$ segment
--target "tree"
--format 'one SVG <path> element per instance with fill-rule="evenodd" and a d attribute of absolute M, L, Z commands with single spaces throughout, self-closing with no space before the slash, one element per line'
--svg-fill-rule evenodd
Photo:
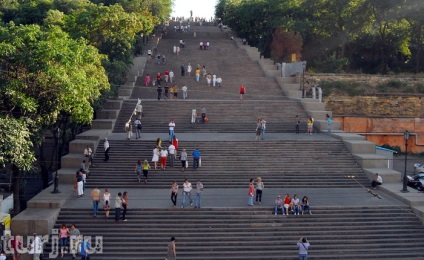
<path fill-rule="evenodd" d="M 411 38 L 410 45 L 411 51 L 412 61 L 410 66 L 414 67 L 414 71 L 417 73 L 424 70 L 422 58 L 422 55 L 424 51 L 424 16 L 422 15 L 424 11 L 424 7 L 421 0 L 408 0 L 405 6 L 402 10 L 402 14 L 405 20 L 408 22 L 411 29 L 409 32 L 410 33 L 409 37 Z"/>
<path fill-rule="evenodd" d="M 100 97 L 101 91 L 109 88 L 108 81 L 101 63 L 106 57 L 98 53 L 97 49 L 87 44 L 86 40 L 82 39 L 74 40 L 66 33 L 56 26 L 43 30 L 39 25 L 23 25 L 17 26 L 12 23 L 5 27 L 0 27 L 0 63 L 2 70 L 0 77 L 0 111 L 2 111 L 2 117 L 9 121 L 30 122 L 26 124 L 30 134 L 21 136 L 25 144 L 31 143 L 32 148 L 38 146 L 43 139 L 44 130 L 59 127 L 56 122 L 73 122 L 85 124 L 90 124 L 94 113 L 90 104 Z M 20 171 L 29 168 L 10 160 L 15 180 L 19 180 Z M 9 146 L 0 146 L 1 154 L 7 154 L 11 153 Z M 15 212 L 19 212 L 20 206 L 15 200 Z M 15 187 L 14 197 L 19 198 L 19 190 Z"/>
<path fill-rule="evenodd" d="M 280 27 L 287 30 L 291 29 L 292 21 L 291 15 L 293 11 L 298 5 L 298 1 L 284 0 L 257 0 L 253 1 L 245 0 L 223 0 L 216 5 L 219 9 L 217 14 L 222 15 L 223 22 L 226 24 L 242 38 L 246 38 L 251 45 L 257 46 L 266 57 L 270 56 L 271 52 L 270 48 L 273 34 L 277 27 Z"/>
<path fill-rule="evenodd" d="M 279 27 L 274 33 L 272 41 L 271 46 L 272 57 L 276 60 L 280 61 L 289 62 L 291 61 L 291 55 L 296 53 L 296 57 L 301 57 L 302 45 L 303 45 L 302 41 L 302 37 L 300 33 L 296 33 L 292 31 L 286 31 Z"/>
<path fill-rule="evenodd" d="M 82 37 L 88 40 L 90 44 L 98 48 L 100 52 L 107 55 L 110 61 L 119 60 L 129 64 L 132 60 L 136 33 L 143 31 L 143 24 L 139 16 L 134 13 L 128 13 L 118 4 L 110 6 L 99 6 L 92 4 L 83 10 L 78 10 L 71 14 L 65 17 L 65 25 L 63 29 L 70 33 L 75 39 Z"/>
<path fill-rule="evenodd" d="M 404 8 L 405 0 L 368 0 L 368 6 L 372 14 L 374 34 L 376 39 L 375 45 L 379 55 L 378 67 L 378 71 L 382 73 L 387 73 L 389 69 L 389 62 L 391 58 L 398 55 L 398 52 L 407 55 L 409 50 L 406 46 L 409 38 L 401 34 L 407 30 L 408 30 L 407 25 L 400 14 L 400 10 Z"/>
<path fill-rule="evenodd" d="M 31 133 L 27 126 L 30 120 L 23 118 L 18 119 L 0 115 L 0 164 L 4 167 L 7 165 L 12 165 L 14 202 L 14 205 L 20 205 L 19 197 L 20 183 L 20 170 L 27 171 L 31 170 L 35 161 L 35 157 L 32 150 Z"/>

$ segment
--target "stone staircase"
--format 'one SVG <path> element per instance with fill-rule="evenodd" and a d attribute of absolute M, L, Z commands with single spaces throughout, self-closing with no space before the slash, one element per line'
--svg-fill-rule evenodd
<path fill-rule="evenodd" d="M 148 188 L 167 188 L 176 179 L 181 181 L 187 178 L 191 180 L 201 179 L 207 188 L 245 188 L 249 179 L 261 176 L 268 188 L 326 188 L 335 187 L 342 188 L 357 187 L 358 183 L 348 180 L 347 176 L 355 176 L 356 180 L 364 185 L 368 185 L 368 179 L 361 168 L 356 164 L 354 158 L 341 141 L 337 140 L 329 141 L 303 141 L 295 140 L 291 141 L 253 142 L 228 141 L 216 142 L 179 141 L 179 149 L 185 148 L 189 155 L 189 166 L 192 165 L 191 153 L 197 146 L 202 152 L 202 167 L 195 172 L 189 168 L 185 173 L 180 172 L 181 164 L 177 159 L 175 168 L 168 167 L 165 171 L 157 170 L 150 170 L 148 184 L 138 183 L 134 170 L 137 160 L 151 160 L 152 153 L 155 143 L 151 141 L 132 141 L 124 140 L 118 141 L 110 140 L 111 151 L 110 152 L 111 160 L 106 163 L 102 162 L 102 154 L 98 152 L 95 157 L 95 164 L 90 173 L 87 187 L 91 188 L 95 185 L 100 188 L 135 188 L 139 187 Z M 104 149 L 100 146 L 98 151 Z"/>
<path fill-rule="evenodd" d="M 175 75 L 175 83 L 181 87 L 184 83 L 188 88 L 188 95 L 189 99 L 216 99 L 220 100 L 239 99 L 239 88 L 241 84 L 245 84 L 246 90 L 245 99 L 279 100 L 288 99 L 283 96 L 283 92 L 277 83 L 274 77 L 266 77 L 258 62 L 250 59 L 245 50 L 238 47 L 235 41 L 229 40 L 226 34 L 221 32 L 218 28 L 212 26 L 196 28 L 197 35 L 195 39 L 191 33 L 178 33 L 170 32 L 163 38 L 159 41 L 158 51 L 166 56 L 166 64 L 162 65 L 157 65 L 155 59 L 148 60 L 144 74 L 149 74 L 153 80 L 159 71 L 162 75 L 165 70 L 172 70 Z M 223 81 L 221 89 L 215 89 L 212 87 L 207 87 L 206 79 L 201 77 L 200 83 L 195 81 L 195 75 L 194 71 L 198 65 L 206 67 L 207 72 L 221 77 Z M 138 78 L 132 97 L 145 99 L 156 98 L 156 86 L 144 87 L 144 76 Z M 182 64 L 186 67 L 190 63 L 193 68 L 190 78 L 187 73 L 183 78 L 179 72 Z M 173 46 L 179 45 L 180 38 L 186 42 L 185 48 L 182 48 L 179 56 L 173 54 Z M 199 41 L 210 41 L 211 47 L 207 50 L 200 50 L 199 45 Z"/>
<path fill-rule="evenodd" d="M 213 208 L 196 210 L 192 209 L 129 209 L 128 222 L 115 223 L 112 218 L 106 219 L 103 215 L 97 217 L 95 221 L 87 210 L 69 209 L 63 207 L 55 227 L 59 228 L 61 223 L 77 223 L 82 235 L 103 236 L 102 255 L 92 255 L 92 259 L 150 259 L 163 259 L 166 255 L 166 245 L 172 235 L 176 237 L 177 259 L 297 259 L 296 241 L 301 237 L 306 236 L 311 242 L 309 253 L 311 259 L 422 259 L 424 239 L 422 235 L 424 228 L 410 209 L 396 206 L 364 207 L 350 207 L 326 207 L 314 208 L 313 215 L 287 216 L 274 216 L 271 209 Z M 64 259 L 70 259 L 67 255 Z"/>
<path fill-rule="evenodd" d="M 143 132 L 150 133 L 154 133 L 167 132 L 170 119 L 174 120 L 176 124 L 176 132 L 201 132 L 205 133 L 209 132 L 220 133 L 252 133 L 253 139 L 256 126 L 256 120 L 263 117 L 267 122 L 267 132 L 278 133 L 293 133 L 295 130 L 295 116 L 298 115 L 302 122 L 301 127 L 302 134 L 306 132 L 306 124 L 307 116 L 298 101 L 286 100 L 281 101 L 253 100 L 245 102 L 235 101 L 221 101 L 201 100 L 178 102 L 171 100 L 168 102 L 142 101 L 144 116 L 142 119 L 143 125 Z M 124 126 L 133 112 L 137 102 L 136 100 L 124 101 L 113 131 L 115 133 L 124 133 Z M 202 106 L 206 108 L 209 122 L 203 125 L 199 124 L 191 124 L 191 110 L 196 107 L 199 117 Z"/>
<path fill-rule="evenodd" d="M 350 204 L 329 191 L 340 187 L 346 195 L 355 194 L 359 185 L 370 185 L 362 167 L 377 168 L 381 165 L 369 165 L 363 157 L 354 157 L 352 153 L 363 153 L 347 136 L 329 140 L 304 140 L 300 139 L 254 142 L 255 121 L 259 116 L 267 119 L 267 133 L 291 133 L 294 128 L 294 116 L 299 115 L 303 120 L 309 114 L 320 116 L 327 111 L 320 105 L 302 103 L 315 101 L 290 99 L 283 94 L 282 84 L 274 78 L 275 71 L 263 72 L 262 68 L 271 68 L 271 62 L 252 59 L 258 53 L 247 47 L 241 47 L 237 41 L 228 40 L 228 35 L 211 26 L 191 27 L 198 32 L 195 39 L 191 33 L 175 33 L 171 30 L 159 43 L 158 50 L 167 56 L 166 65 L 157 65 L 154 60 L 149 60 L 141 76 L 119 92 L 126 98 L 108 102 L 113 111 L 98 114 L 105 120 L 94 124 L 94 129 L 112 129 L 115 137 L 122 136 L 121 140 L 111 138 L 111 160 L 106 163 L 102 161 L 102 142 L 97 146 L 99 139 L 91 141 L 96 148 L 95 161 L 88 178 L 87 189 L 94 187 L 123 189 L 134 188 L 168 189 L 171 181 L 187 178 L 193 181 L 200 178 L 208 189 L 222 188 L 229 190 L 246 187 L 247 180 L 261 175 L 268 188 L 280 189 L 313 187 L 320 190 L 340 206 L 318 206 L 313 208 L 313 215 L 293 216 L 273 216 L 270 208 L 211 207 L 198 210 L 189 208 L 183 209 L 143 207 L 133 204 L 128 214 L 129 222 L 115 223 L 102 217 L 92 219 L 89 203 L 78 208 L 63 206 L 55 225 L 56 229 L 62 223 L 76 223 L 83 234 L 104 237 L 103 255 L 92 255 L 97 259 L 161 259 L 165 257 L 166 244 L 171 236 L 177 237 L 177 253 L 179 259 L 297 259 L 296 241 L 302 236 L 307 236 L 311 242 L 310 259 L 420 259 L 424 241 L 422 237 L 423 227 L 410 208 L 400 202 L 388 205 L 363 206 L 361 201 Z M 139 159 L 150 159 L 155 140 L 125 140 L 123 127 L 135 106 L 136 98 L 141 98 L 145 114 L 143 121 L 143 134 L 166 134 L 168 121 L 172 118 L 177 121 L 176 136 L 180 133 L 198 134 L 207 133 L 219 136 L 229 133 L 252 133 L 252 142 L 236 140 L 226 141 L 198 141 L 180 140 L 180 148 L 186 148 L 189 153 L 197 146 L 202 150 L 202 168 L 195 172 L 190 170 L 182 173 L 176 169 L 149 171 L 149 184 L 139 184 L 134 173 L 135 162 Z M 158 71 L 162 73 L 167 69 L 174 71 L 176 84 L 187 84 L 189 100 L 179 100 L 156 102 L 156 87 L 144 85 L 144 76 L 148 73 L 154 78 Z M 198 83 L 194 80 L 194 70 L 191 77 L 181 77 L 179 72 L 181 64 L 186 65 L 190 62 L 193 67 L 205 65 L 208 72 L 215 73 L 223 78 L 223 88 L 207 87 L 205 79 Z M 203 106 L 207 108 L 210 121 L 204 125 L 191 125 L 189 121 L 192 107 L 199 109 Z M 172 54 L 172 46 L 177 45 L 180 39 L 186 40 L 186 46 L 178 56 Z M 243 101 L 239 100 L 238 88 L 242 83 L 247 87 L 247 93 Z M 210 40 L 211 50 L 199 50 L 198 44 L 202 40 Z M 73 149 L 81 151 L 82 143 L 74 142 Z M 92 140 L 92 135 L 80 137 Z M 296 83 L 291 81 L 292 87 L 294 92 Z M 318 118 L 319 128 L 324 128 Z M 355 182 L 348 176 L 355 176 Z M 76 159 L 70 156 L 69 161 Z"/>

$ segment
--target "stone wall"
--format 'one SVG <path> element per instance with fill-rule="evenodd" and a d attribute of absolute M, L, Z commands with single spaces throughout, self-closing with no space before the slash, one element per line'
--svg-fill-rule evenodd
<path fill-rule="evenodd" d="M 319 80 L 343 81 L 352 81 L 372 83 L 372 85 L 376 85 L 382 83 L 392 80 L 403 82 L 409 84 L 424 83 L 424 75 L 383 75 L 361 74 L 343 74 L 321 73 L 307 73 L 304 75 L 313 82 Z"/>
<path fill-rule="evenodd" d="M 345 96 L 341 97 L 335 96 L 328 96 L 324 101 L 326 104 L 326 110 L 333 112 L 333 116 L 353 116 L 376 117 L 399 117 L 422 118 L 424 117 L 424 97 L 418 96 L 402 96 L 383 95 L 379 96 L 367 96 L 349 97 Z"/>

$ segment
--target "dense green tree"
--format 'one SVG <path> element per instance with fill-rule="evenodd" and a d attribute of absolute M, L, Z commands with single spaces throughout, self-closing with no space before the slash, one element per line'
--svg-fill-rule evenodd
<path fill-rule="evenodd" d="M 284 31 L 291 31 L 302 35 L 304 45 L 302 55 L 308 62 L 309 66 L 314 66 L 320 70 L 325 63 L 325 72 L 332 68 L 338 71 L 345 69 L 357 71 L 376 73 L 376 72 L 385 73 L 389 71 L 399 71 L 410 68 L 411 55 L 415 65 L 415 71 L 420 71 L 422 62 L 423 40 L 424 31 L 422 14 L 424 4 L 418 0 L 342 0 L 338 1 L 330 0 L 286 0 L 280 1 L 268 0 L 219 0 L 216 6 L 215 15 L 223 19 L 224 24 L 226 24 L 241 37 L 247 38 L 250 44 L 258 47 L 265 56 L 269 56 L 269 50 L 276 27 Z"/>
<path fill-rule="evenodd" d="M 22 123 L 22 131 L 30 130 L 30 134 L 20 136 L 26 140 L 20 140 L 26 144 L 31 143 L 33 147 L 38 146 L 43 139 L 44 130 L 61 127 L 65 129 L 64 125 L 73 122 L 84 124 L 90 124 L 94 113 L 91 104 L 99 97 L 102 90 L 107 90 L 109 86 L 105 71 L 101 63 L 106 57 L 98 53 L 97 49 L 87 44 L 87 41 L 83 39 L 73 40 L 56 25 L 44 31 L 39 25 L 23 25 L 17 26 L 12 23 L 5 27 L 0 27 L 0 62 L 2 69 L 0 76 L 0 108 L 2 118 L 6 119 L 12 123 L 16 121 Z M 9 159 L 12 166 L 15 181 L 19 181 L 20 170 L 29 169 Z M 1 154 L 7 154 L 13 153 L 10 146 L 0 146 Z M 19 194 L 15 193 L 15 211 L 19 213 Z M 15 183 L 15 187 L 19 187 L 19 183 Z M 63 122 L 59 126 L 56 122 Z"/>
<path fill-rule="evenodd" d="M 118 4 L 122 6 L 126 12 L 141 13 L 147 10 L 154 18 L 155 24 L 162 23 L 169 19 L 172 9 L 172 0 L 92 0 L 93 3 L 100 4 L 107 6 Z"/>
<path fill-rule="evenodd" d="M 140 17 L 133 13 L 126 13 L 121 5 L 101 6 L 92 4 L 82 10 L 78 10 L 73 13 L 65 17 L 65 23 L 64 30 L 68 31 L 73 38 L 77 38 L 82 37 L 88 40 L 90 44 L 98 48 L 101 53 L 106 54 L 111 61 L 118 60 L 126 62 L 128 65 L 132 60 L 133 50 L 135 41 L 135 37 L 138 32 L 142 31 L 143 27 Z"/>
<path fill-rule="evenodd" d="M 424 15 L 423 17 L 424 10 L 424 6 L 423 1 L 419 0 L 407 0 L 405 6 L 401 11 L 405 20 L 409 23 L 410 28 L 409 35 L 410 39 L 411 58 L 411 62 L 407 61 L 407 66 L 417 73 L 424 70 L 423 53 L 424 55 Z"/>
<path fill-rule="evenodd" d="M 298 5 L 298 1 L 288 0 L 232 0 L 220 0 L 217 5 L 218 9 L 216 13 L 217 16 L 222 16 L 223 23 L 227 25 L 241 37 L 246 38 L 251 45 L 257 46 L 265 56 L 269 57 L 271 52 L 270 44 L 271 44 L 273 34 L 277 27 L 280 27 L 284 29 L 290 29 L 293 24 L 291 16 L 295 7 Z"/>

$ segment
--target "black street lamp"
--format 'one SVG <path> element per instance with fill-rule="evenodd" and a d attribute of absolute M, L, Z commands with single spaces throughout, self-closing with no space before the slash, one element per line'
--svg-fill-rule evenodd
<path fill-rule="evenodd" d="M 306 66 L 306 62 L 303 62 L 302 65 L 302 83 L 301 87 L 302 93 L 302 98 L 306 98 L 305 91 L 305 76 Z"/>
<path fill-rule="evenodd" d="M 402 188 L 401 192 L 410 192 L 407 189 L 407 162 L 408 146 L 408 142 L 410 135 L 409 131 L 407 130 L 406 129 L 404 133 L 405 147 L 405 165 L 403 179 L 403 190 Z"/>
<path fill-rule="evenodd" d="M 60 158 L 59 152 L 60 140 L 60 130 L 58 127 L 56 135 L 57 139 L 56 159 L 56 171 L 54 179 L 54 190 L 50 193 L 56 194 L 61 192 L 58 190 L 58 186 L 59 182 L 58 175 L 59 162 Z"/>

